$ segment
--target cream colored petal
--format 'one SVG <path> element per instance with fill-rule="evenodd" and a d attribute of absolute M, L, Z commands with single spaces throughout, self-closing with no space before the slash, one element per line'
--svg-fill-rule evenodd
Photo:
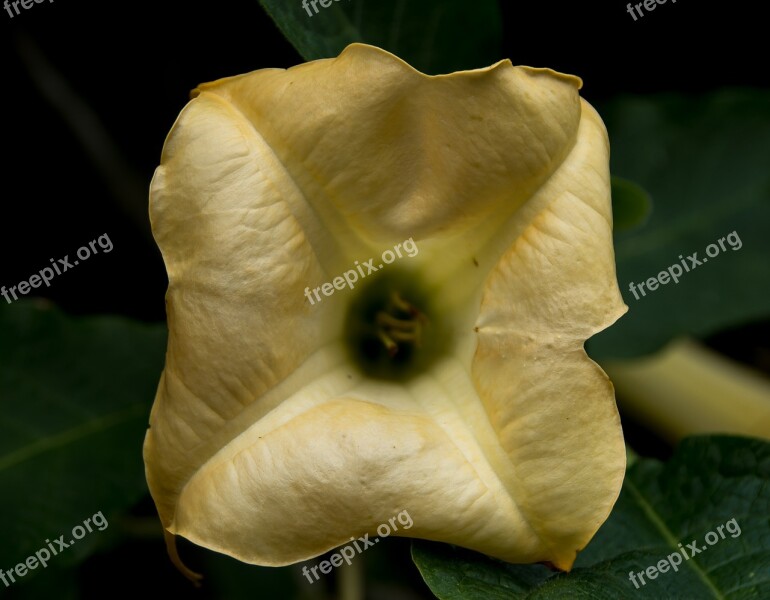
<path fill-rule="evenodd" d="M 377 536 L 376 528 L 406 509 L 413 522 L 412 528 L 399 527 L 395 534 L 456 543 L 510 560 L 529 561 L 540 551 L 532 537 L 520 534 L 529 528 L 488 461 L 486 444 L 494 437 L 480 404 L 466 401 L 475 394 L 466 370 L 455 360 L 449 359 L 430 374 L 404 386 L 357 379 L 352 383 L 344 366 L 334 369 L 285 401 L 221 451 L 195 474 L 181 494 L 173 531 L 203 545 L 256 564 L 283 565 L 316 556 L 365 533 Z M 496 461 L 506 460 L 498 446 Z"/>
<path fill-rule="evenodd" d="M 625 469 L 624 445 L 611 383 L 599 367 L 584 354 L 583 341 L 612 323 L 627 310 L 618 291 L 612 246 L 611 209 L 606 132 L 599 117 L 585 102 L 577 143 L 566 161 L 520 212 L 519 234 L 487 279 L 477 323 L 480 342 L 473 362 L 474 379 L 496 435 L 510 460 L 510 468 L 500 475 L 557 566 L 567 569 L 607 516 L 619 493 Z"/>
<path fill-rule="evenodd" d="M 610 385 L 582 351 L 582 341 L 623 312 L 615 281 L 609 221 L 606 142 L 599 119 L 577 96 L 578 80 L 543 70 L 511 67 L 507 61 L 485 70 L 428 78 L 377 48 L 354 45 L 335 60 L 318 61 L 288 70 L 266 70 L 204 86 L 180 116 L 169 137 L 150 192 L 153 229 L 169 271 L 169 349 L 145 444 L 148 483 L 166 528 L 200 543 L 257 564 L 286 564 L 308 558 L 373 528 L 406 508 L 415 526 L 402 534 L 457 543 L 511 561 L 550 560 L 565 568 L 603 519 L 618 490 L 624 456 Z M 341 292 L 311 307 L 302 293 L 409 236 L 421 246 L 413 264 L 436 289 L 441 307 L 458 329 L 455 354 L 423 377 L 401 386 L 363 380 L 347 363 L 338 338 L 351 294 Z M 577 446 L 587 440 L 585 421 L 604 436 L 592 451 Z M 574 428 L 566 429 L 565 418 L 579 407 L 587 417 L 574 416 Z M 478 344 L 472 328 L 478 317 Z"/>
<path fill-rule="evenodd" d="M 311 306 L 301 292 L 308 283 L 326 280 L 318 256 L 325 248 L 312 248 L 307 241 L 308 231 L 314 226 L 310 208 L 270 149 L 233 108 L 216 96 L 202 95 L 184 109 L 166 143 L 161 165 L 157 170 L 151 187 L 151 215 L 154 234 L 162 251 L 169 277 L 167 308 L 170 333 L 166 366 L 156 399 L 145 449 L 148 480 L 164 524 L 171 524 L 178 491 L 203 461 L 244 427 L 245 409 L 258 403 L 258 410 L 249 412 L 250 418 L 258 418 L 283 400 L 273 392 L 279 384 L 295 388 L 303 382 L 287 383 L 287 378 L 322 346 L 322 340 L 338 329 L 341 317 L 331 304 Z M 322 371 L 324 367 L 311 363 L 303 375 L 307 378 Z"/>
<path fill-rule="evenodd" d="M 544 69 L 514 67 L 506 60 L 485 69 L 436 77 L 423 75 L 384 50 L 354 43 L 335 59 L 315 61 L 286 70 L 262 70 L 200 86 L 200 93 L 219 96 L 259 130 L 316 212 L 322 223 L 340 235 L 339 243 L 351 245 L 356 238 L 391 244 L 409 237 L 428 239 L 454 234 L 510 214 L 527 199 L 560 163 L 573 144 L 580 113 L 579 79 Z"/>

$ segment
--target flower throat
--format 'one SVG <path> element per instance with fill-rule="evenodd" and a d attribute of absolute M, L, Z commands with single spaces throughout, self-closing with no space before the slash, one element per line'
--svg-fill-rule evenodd
<path fill-rule="evenodd" d="M 345 325 L 345 342 L 353 361 L 365 376 L 389 380 L 405 380 L 424 372 L 440 357 L 449 345 L 446 329 L 436 313 L 428 294 L 420 285 L 415 273 L 400 271 L 390 271 L 367 281 L 349 307 Z"/>

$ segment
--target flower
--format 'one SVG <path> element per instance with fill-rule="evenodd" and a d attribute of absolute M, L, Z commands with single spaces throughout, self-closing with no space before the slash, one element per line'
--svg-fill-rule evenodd
<path fill-rule="evenodd" d="M 199 86 L 173 126 L 151 186 L 151 223 L 168 271 L 168 352 L 144 446 L 147 480 L 166 531 L 253 564 L 279 566 L 312 558 L 365 533 L 405 509 L 415 522 L 406 535 L 465 546 L 509 562 L 547 561 L 566 571 L 606 518 L 619 494 L 625 467 L 624 445 L 611 382 L 583 350 L 584 341 L 625 313 L 615 274 L 606 130 L 599 116 L 579 95 L 580 79 L 545 69 L 514 67 L 506 60 L 484 69 L 428 77 L 382 49 L 353 43 L 335 59 L 316 60 L 287 70 L 265 69 Z M 409 238 L 420 252 L 311 305 L 305 293 Z"/>

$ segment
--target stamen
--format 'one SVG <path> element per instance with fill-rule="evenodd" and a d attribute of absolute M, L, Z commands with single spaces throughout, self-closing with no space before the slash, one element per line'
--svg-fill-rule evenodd
<path fill-rule="evenodd" d="M 413 316 L 419 313 L 419 312 L 414 306 L 402 299 L 400 295 L 397 291 L 392 291 L 390 299 L 394 307 Z"/>
<path fill-rule="evenodd" d="M 423 328 L 428 322 L 427 317 L 418 309 L 400 296 L 398 292 L 390 293 L 390 297 L 387 307 L 377 313 L 375 319 L 378 337 L 385 347 L 390 357 L 394 357 L 398 353 L 399 347 L 398 342 L 410 344 L 417 348 L 421 347 Z M 406 313 L 409 318 L 399 318 L 392 313 Z"/>
<path fill-rule="evenodd" d="M 425 372 L 452 347 L 452 332 L 449 323 L 445 320 L 435 304 L 430 290 L 426 289 L 417 271 L 401 271 L 393 269 L 369 278 L 355 290 L 344 325 L 345 346 L 350 358 L 363 374 L 380 380 L 405 381 Z"/>
<path fill-rule="evenodd" d="M 379 311 L 376 317 L 376 321 L 378 325 L 382 325 L 394 329 L 404 331 L 409 331 L 414 328 L 415 322 L 411 320 L 399 319 L 383 311 Z"/>
<path fill-rule="evenodd" d="M 386 348 L 390 357 L 394 357 L 398 351 L 398 346 L 396 342 L 386 333 L 381 329 L 378 328 L 378 332 L 377 333 L 378 337 Z"/>

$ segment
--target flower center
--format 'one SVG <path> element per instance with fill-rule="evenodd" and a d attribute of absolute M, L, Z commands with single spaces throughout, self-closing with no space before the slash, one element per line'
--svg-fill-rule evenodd
<path fill-rule="evenodd" d="M 393 270 L 366 280 L 351 304 L 345 324 L 345 340 L 353 362 L 365 375 L 379 379 L 404 380 L 423 372 L 449 347 L 447 331 L 433 309 L 429 298 L 415 274 Z"/>

